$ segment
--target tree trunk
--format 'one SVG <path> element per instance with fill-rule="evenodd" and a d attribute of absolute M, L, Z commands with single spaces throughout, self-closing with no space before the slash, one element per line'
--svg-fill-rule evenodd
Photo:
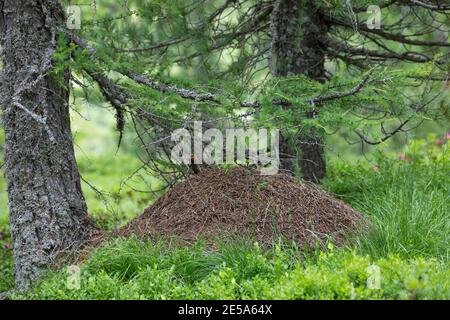
<path fill-rule="evenodd" d="M 325 60 L 325 54 L 322 48 L 327 31 L 327 27 L 321 19 L 313 1 L 303 0 L 275 0 L 271 22 L 272 41 L 270 63 L 272 74 L 277 77 L 283 77 L 302 74 L 314 80 L 322 82 L 326 81 Z M 280 156 L 286 158 L 281 160 L 281 168 L 293 172 L 297 163 L 305 180 L 309 181 L 318 182 L 326 175 L 326 164 L 324 155 L 323 134 L 319 128 L 311 128 L 303 127 L 297 134 L 294 142 L 290 141 L 284 136 L 280 147 Z M 308 112 L 305 117 L 316 117 L 316 112 Z"/>
<path fill-rule="evenodd" d="M 19 289 L 25 289 L 51 265 L 57 253 L 80 246 L 87 239 L 89 230 L 86 207 L 80 184 L 80 178 L 74 154 L 70 125 L 68 98 L 68 78 L 69 74 L 66 70 L 61 76 L 51 75 L 53 62 L 52 56 L 56 48 L 57 35 L 56 28 L 64 22 L 64 12 L 57 0 L 0 0 L 0 14 L 1 42 L 3 49 L 3 64 L 1 92 L 5 138 L 5 174 L 7 179 L 11 232 L 13 240 L 16 284 Z"/>

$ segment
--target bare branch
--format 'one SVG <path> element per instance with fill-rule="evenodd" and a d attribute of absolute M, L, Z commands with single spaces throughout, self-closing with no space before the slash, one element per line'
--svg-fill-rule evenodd
<path fill-rule="evenodd" d="M 367 12 L 367 7 L 354 7 L 352 8 L 353 12 L 358 13 Z M 390 6 L 394 4 L 398 1 L 396 0 L 392 0 L 382 5 L 379 5 L 380 9 L 382 9 Z M 350 3 L 350 0 L 349 2 L 346 3 Z"/>
<path fill-rule="evenodd" d="M 362 134 L 356 130 L 354 132 L 359 136 L 361 140 L 370 145 L 377 145 L 382 143 L 394 136 L 397 133 L 403 130 L 403 127 L 412 119 L 410 118 L 409 118 L 404 121 L 398 126 L 393 130 L 385 135 L 384 137 L 379 140 L 375 141 L 370 140 Z M 384 132 L 384 127 L 383 130 Z"/>
<path fill-rule="evenodd" d="M 450 43 L 443 41 L 430 41 L 422 40 L 410 39 L 405 36 L 401 34 L 397 33 L 396 34 L 392 33 L 385 32 L 379 29 L 370 29 L 364 24 L 361 23 L 357 24 L 358 31 L 359 30 L 369 33 L 375 34 L 384 38 L 390 40 L 406 44 L 414 45 L 419 46 L 433 46 L 446 47 L 450 47 Z M 330 23 L 334 25 L 343 26 L 349 28 L 354 29 L 354 27 L 351 23 L 337 19 L 329 15 L 325 17 Z"/>
<path fill-rule="evenodd" d="M 417 0 L 410 0 L 411 3 L 418 6 L 426 8 L 432 10 L 441 10 L 443 11 L 450 10 L 450 5 L 441 4 L 441 3 L 434 4 Z"/>
<path fill-rule="evenodd" d="M 434 59 L 425 55 L 413 52 L 409 52 L 397 53 L 391 50 L 387 52 L 378 50 L 371 50 L 364 48 L 351 48 L 344 44 L 330 43 L 330 46 L 342 52 L 348 53 L 354 56 L 374 57 L 376 58 L 391 59 L 402 60 L 420 63 L 424 63 L 429 62 Z"/>
<path fill-rule="evenodd" d="M 190 89 L 180 88 L 174 85 L 169 85 L 155 81 L 146 76 L 133 71 L 127 71 L 125 75 L 136 82 L 147 86 L 155 90 L 165 93 L 171 93 L 176 94 L 183 98 L 198 101 L 205 101 L 218 102 L 214 94 L 210 93 L 200 93 Z"/>
<path fill-rule="evenodd" d="M 317 96 L 309 101 L 313 104 L 320 103 L 326 101 L 337 99 L 354 95 L 360 92 L 367 83 L 369 81 L 370 77 L 372 74 L 374 69 L 372 69 L 360 83 L 349 91 L 347 92 L 340 92 L 325 96 Z"/>

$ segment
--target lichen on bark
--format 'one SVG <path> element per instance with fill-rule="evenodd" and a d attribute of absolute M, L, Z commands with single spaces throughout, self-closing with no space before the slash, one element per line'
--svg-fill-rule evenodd
<path fill-rule="evenodd" d="M 5 132 L 5 174 L 7 182 L 11 231 L 13 240 L 16 284 L 19 289 L 26 289 L 53 263 L 57 254 L 64 250 L 76 248 L 84 243 L 89 233 L 86 204 L 82 193 L 79 174 L 74 153 L 70 124 L 68 97 L 69 71 L 65 71 L 59 80 L 50 72 L 54 66 L 52 56 L 55 50 L 58 34 L 57 29 L 64 21 L 64 12 L 58 0 L 0 0 L 0 20 L 3 67 L 1 78 L 1 93 L 2 121 Z"/>

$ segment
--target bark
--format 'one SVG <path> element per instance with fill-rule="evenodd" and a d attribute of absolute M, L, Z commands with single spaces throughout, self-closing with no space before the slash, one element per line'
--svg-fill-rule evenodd
<path fill-rule="evenodd" d="M 283 77 L 302 74 L 316 81 L 326 81 L 325 60 L 325 52 L 324 48 L 325 38 L 328 28 L 321 18 L 313 1 L 303 0 L 277 0 L 274 4 L 271 21 L 272 44 L 271 48 L 270 65 L 272 74 L 277 77 Z M 317 128 L 302 128 L 297 134 L 294 142 L 290 141 L 284 136 L 280 145 L 280 156 L 285 158 L 281 160 L 281 168 L 294 173 L 296 165 L 300 168 L 303 178 L 308 181 L 318 182 L 326 175 L 326 166 L 323 143 L 323 132 Z M 313 117 L 317 115 L 313 112 L 307 112 L 304 117 Z"/>
<path fill-rule="evenodd" d="M 64 22 L 63 10 L 57 0 L 1 0 L 0 5 L 0 20 L 3 67 L 1 82 L 1 101 L 5 134 L 5 174 L 7 179 L 11 232 L 13 238 L 16 286 L 22 290 L 28 288 L 54 261 L 55 256 L 62 251 L 74 248 L 84 243 L 88 236 L 89 226 L 86 207 L 80 184 L 80 178 L 75 158 L 71 133 L 68 99 L 68 70 L 60 76 L 52 75 L 51 71 L 54 63 L 52 56 L 56 47 L 57 36 L 56 27 Z"/>

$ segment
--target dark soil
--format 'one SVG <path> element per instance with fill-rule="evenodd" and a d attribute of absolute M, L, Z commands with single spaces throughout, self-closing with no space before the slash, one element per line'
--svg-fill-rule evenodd
<path fill-rule="evenodd" d="M 359 226 L 368 226 L 367 222 L 362 215 L 342 201 L 337 199 L 319 187 L 312 184 L 300 183 L 292 177 L 282 173 L 272 176 L 262 176 L 254 169 L 241 167 L 228 170 L 213 168 L 203 170 L 198 174 L 192 174 L 184 181 L 175 186 L 148 208 L 142 214 L 119 231 L 120 236 L 136 235 L 140 238 L 149 236 L 154 242 L 158 237 L 175 238 L 190 243 L 198 239 L 207 239 L 216 238 L 220 236 L 248 236 L 261 243 L 271 243 L 275 237 L 281 236 L 287 241 L 294 241 L 300 245 L 311 245 L 331 239 L 337 244 L 344 244 L 346 232 L 353 231 Z"/>

